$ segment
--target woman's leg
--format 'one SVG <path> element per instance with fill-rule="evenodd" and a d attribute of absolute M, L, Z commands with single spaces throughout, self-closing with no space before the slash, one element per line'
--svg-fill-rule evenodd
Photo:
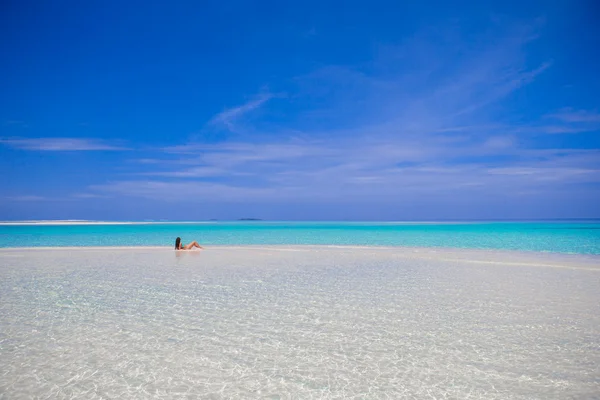
<path fill-rule="evenodd" d="M 196 242 L 198 241 L 194 241 L 184 246 L 184 249 L 188 250 L 193 248 L 196 247 L 202 249 L 202 247 Z"/>

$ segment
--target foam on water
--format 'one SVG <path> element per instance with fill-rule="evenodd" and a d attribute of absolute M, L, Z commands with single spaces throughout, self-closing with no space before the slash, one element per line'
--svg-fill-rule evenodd
<path fill-rule="evenodd" d="M 201 252 L 176 252 L 162 249 L 66 250 L 0 251 L 0 397 L 12 398 L 288 398 L 471 398 L 475 399 L 584 398 L 600 397 L 600 264 L 597 258 L 572 258 L 500 253 L 330 247 L 216 248 Z"/>

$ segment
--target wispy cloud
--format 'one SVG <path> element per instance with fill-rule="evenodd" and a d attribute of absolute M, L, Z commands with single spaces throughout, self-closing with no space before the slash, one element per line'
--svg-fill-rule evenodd
<path fill-rule="evenodd" d="M 96 139 L 76 138 L 0 138 L 0 143 L 17 149 L 35 151 L 116 151 L 127 150 L 126 148 L 112 145 Z"/>
<path fill-rule="evenodd" d="M 35 202 L 44 201 L 48 200 L 48 198 L 43 196 L 31 195 L 19 195 L 17 196 L 5 196 L 4 199 L 8 201 L 15 202 Z"/>
<path fill-rule="evenodd" d="M 586 132 L 600 131 L 600 113 L 588 110 L 577 110 L 568 107 L 562 109 L 557 112 L 550 113 L 545 115 L 540 123 L 528 127 L 526 126 L 518 128 L 522 131 L 529 131 L 534 133 L 551 134 L 572 134 Z M 551 123 L 546 122 L 550 119 Z"/>
<path fill-rule="evenodd" d="M 262 93 L 254 99 L 242 105 L 225 110 L 215 116 L 210 121 L 208 125 L 224 127 L 231 131 L 236 131 L 236 122 L 249 113 L 257 109 L 275 96 L 269 93 Z"/>
<path fill-rule="evenodd" d="M 553 114 L 548 115 L 549 118 L 552 118 L 567 122 L 576 123 L 600 123 L 600 113 L 595 111 L 583 110 L 575 110 L 571 108 L 564 108 L 558 112 Z"/>
<path fill-rule="evenodd" d="M 221 168 L 213 167 L 205 167 L 202 166 L 198 167 L 194 167 L 171 171 L 162 171 L 148 172 L 142 173 L 142 175 L 153 176 L 165 177 L 180 178 L 202 178 L 220 176 L 224 176 L 229 175 L 233 173 L 232 171 L 228 171 Z"/>
<path fill-rule="evenodd" d="M 192 196 L 196 199 L 231 201 L 244 199 L 261 200 L 308 200 L 359 199 L 365 197 L 413 198 L 429 193 L 435 193 L 439 196 L 491 193 L 509 197 L 526 190 L 568 187 L 574 185 L 600 182 L 600 152 L 595 150 L 559 149 L 530 149 L 516 147 L 513 137 L 492 137 L 485 141 L 468 138 L 451 142 L 442 137 L 429 137 L 426 143 L 415 138 L 399 141 L 393 139 L 364 141 L 358 145 L 352 137 L 345 140 L 295 141 L 263 144 L 229 143 L 202 146 L 202 155 L 197 157 L 189 156 L 164 162 L 172 171 L 153 173 L 155 179 L 121 181 L 92 187 L 91 191 L 174 201 L 184 201 Z"/>
<path fill-rule="evenodd" d="M 179 202 L 202 199 L 208 199 L 212 201 L 239 201 L 251 199 L 265 199 L 274 198 L 278 191 L 276 188 L 244 187 L 232 185 L 206 182 L 182 182 L 160 181 L 153 180 L 145 181 L 124 181 L 108 184 L 91 186 L 89 190 L 121 196 L 130 196 Z"/>
<path fill-rule="evenodd" d="M 532 70 L 515 72 L 510 72 L 506 74 L 502 74 L 500 78 L 493 81 L 493 87 L 486 93 L 482 95 L 480 100 L 474 102 L 458 112 L 456 115 L 471 113 L 504 97 L 508 96 L 509 94 L 533 81 L 535 78 L 549 68 L 553 64 L 550 62 L 544 62 L 538 67 Z"/>
<path fill-rule="evenodd" d="M 538 146 L 544 134 L 576 133 L 591 129 L 596 122 L 596 114 L 568 109 L 553 114 L 551 125 L 546 118 L 511 124 L 499 112 L 513 93 L 533 83 L 551 67 L 552 62 L 545 58 L 529 63 L 526 47 L 535 43 L 535 33 L 530 29 L 517 29 L 496 40 L 482 40 L 487 46 L 470 46 L 462 41 L 427 41 L 421 37 L 393 48 L 366 65 L 326 66 L 291 80 L 290 101 L 294 101 L 294 112 L 278 127 L 262 130 L 245 117 L 257 109 L 269 106 L 270 94 L 260 96 L 243 105 L 223 111 L 212 119 L 209 124 L 233 131 L 250 130 L 254 135 L 220 143 L 193 142 L 161 149 L 162 161 L 158 170 L 144 173 L 149 179 L 123 180 L 90 187 L 91 192 L 177 201 L 197 200 L 230 201 L 258 200 L 263 201 L 351 201 L 369 198 L 390 201 L 421 201 L 425 199 L 486 196 L 517 197 L 524 194 L 541 196 L 545 193 L 600 183 L 600 151 Z"/>
<path fill-rule="evenodd" d="M 591 132 L 595 131 L 600 130 L 600 126 L 596 125 L 582 125 L 564 124 L 562 125 L 557 124 L 553 125 L 544 125 L 529 127 L 523 127 L 516 129 L 522 132 L 534 133 L 547 134 L 573 134 L 585 132 Z"/>
<path fill-rule="evenodd" d="M 83 199 L 83 200 L 87 199 L 106 198 L 107 196 L 96 193 L 76 193 L 71 196 L 73 200 L 74 199 L 79 199 L 79 200 Z"/>

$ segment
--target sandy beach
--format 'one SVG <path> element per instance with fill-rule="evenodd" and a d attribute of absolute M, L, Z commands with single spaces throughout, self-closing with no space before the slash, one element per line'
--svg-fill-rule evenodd
<path fill-rule="evenodd" d="M 96 248 L 0 248 L 0 393 L 8 398 L 364 398 L 431 398 L 530 399 L 594 398 L 600 396 L 600 257 L 546 253 L 418 248 L 341 246 L 214 246 L 202 251 L 176 252 L 166 247 Z"/>

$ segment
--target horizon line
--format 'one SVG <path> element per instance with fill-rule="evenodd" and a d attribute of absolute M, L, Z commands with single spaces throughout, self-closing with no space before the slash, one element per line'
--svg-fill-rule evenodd
<path fill-rule="evenodd" d="M 224 223 L 382 223 L 417 224 L 421 223 L 425 224 L 446 223 L 474 223 L 497 222 L 547 222 L 570 221 L 600 221 L 599 217 L 591 217 L 589 218 L 511 218 L 467 219 L 430 219 L 408 220 L 351 220 L 347 219 L 329 220 L 271 220 L 246 218 L 238 219 L 229 219 L 189 220 L 185 221 L 173 220 L 88 220 L 78 219 L 56 220 L 8 220 L 0 221 L 0 226 L 64 225 L 113 225 L 178 224 L 201 224 Z"/>

